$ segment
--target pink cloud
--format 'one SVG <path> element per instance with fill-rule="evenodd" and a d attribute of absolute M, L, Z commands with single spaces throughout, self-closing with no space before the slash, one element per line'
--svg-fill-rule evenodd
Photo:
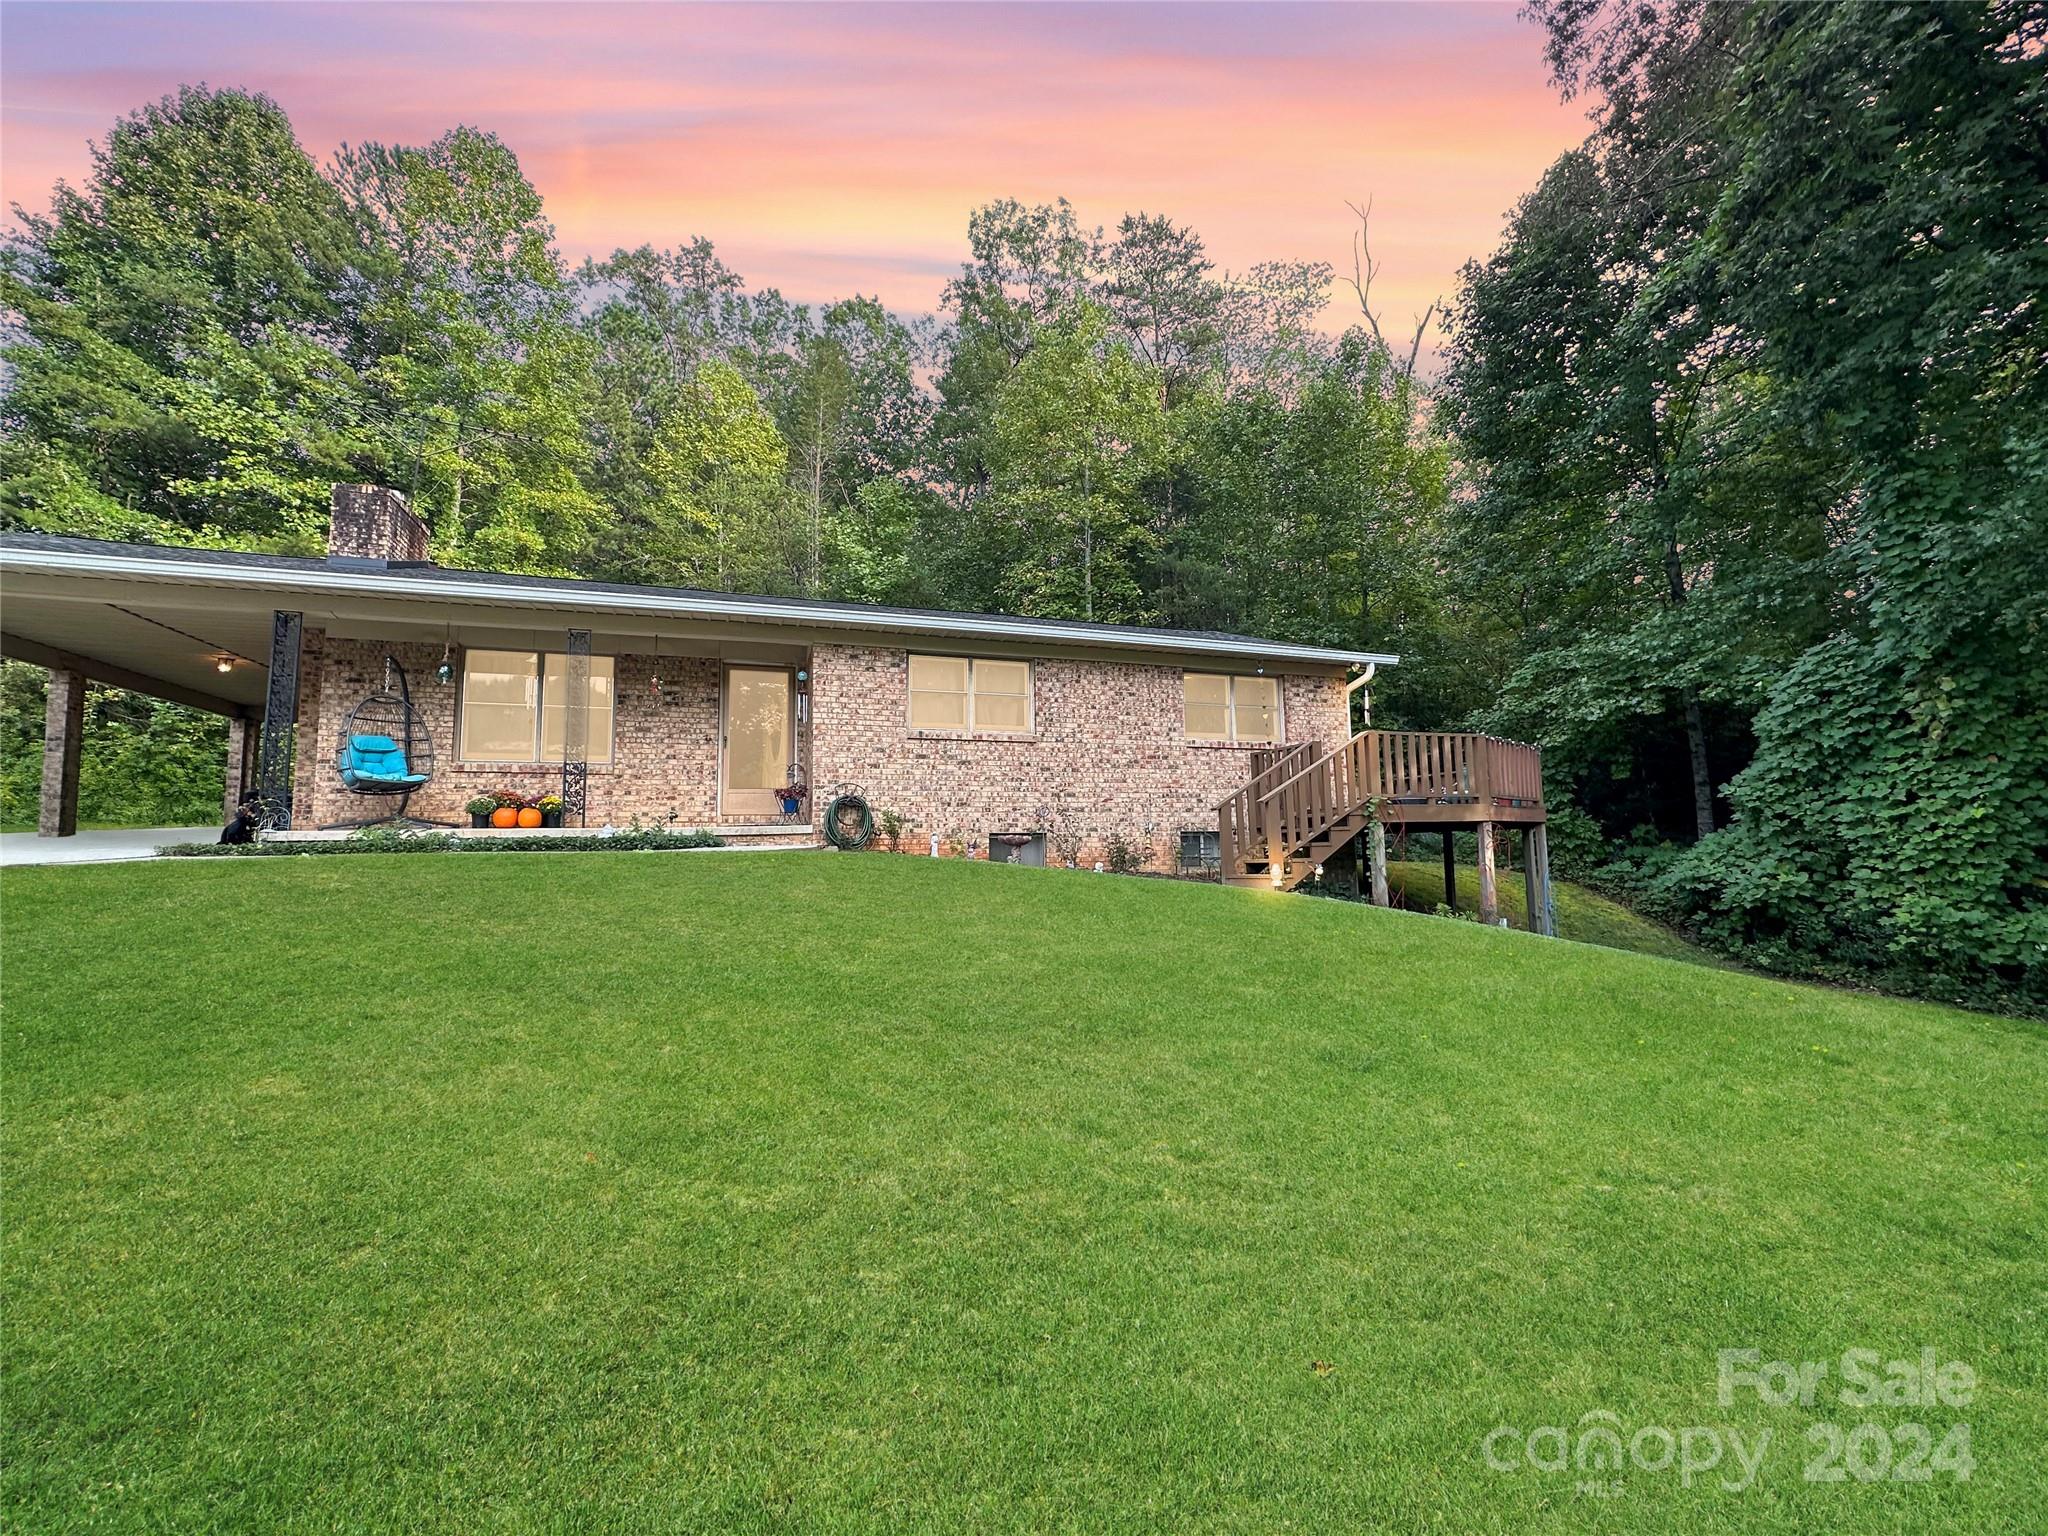
<path fill-rule="evenodd" d="M 910 311 L 934 308 L 946 271 L 964 257 L 967 212 L 992 196 L 1073 197 L 1086 221 L 1112 224 L 1125 209 L 1165 212 L 1202 230 L 1219 264 L 1240 269 L 1263 258 L 1348 260 L 1348 197 L 1373 196 L 1385 305 L 1398 318 L 1451 288 L 1458 264 L 1495 243 L 1505 211 L 1585 128 L 1579 109 L 1560 105 L 1544 78 L 1538 34 L 1503 7 L 777 7 L 719 6 L 52 7 L 12 3 L 0 15 L 0 194 L 31 209 L 46 206 L 52 182 L 87 174 L 86 144 L 124 112 L 191 80 L 264 89 L 285 105 L 312 154 L 366 139 L 420 141 L 459 121 L 498 131 L 545 194 L 567 255 L 708 235 L 749 279 L 812 300 L 863 290 Z"/>

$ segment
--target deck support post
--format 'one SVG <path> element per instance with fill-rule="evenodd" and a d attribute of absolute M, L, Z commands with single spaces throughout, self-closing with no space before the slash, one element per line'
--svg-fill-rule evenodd
<path fill-rule="evenodd" d="M 86 679 L 83 673 L 71 669 L 53 668 L 49 672 L 46 696 L 46 718 L 37 834 L 42 837 L 68 837 L 76 834 L 78 794 Z"/>
<path fill-rule="evenodd" d="M 1442 832 L 1442 850 L 1444 902 L 1449 909 L 1456 911 L 1458 907 L 1456 884 L 1455 841 L 1455 828 L 1446 824 Z"/>
<path fill-rule="evenodd" d="M 1523 828 L 1521 840 L 1525 912 L 1528 931 L 1540 934 L 1542 930 L 1541 883 L 1539 864 L 1536 847 L 1536 827 L 1532 825 Z"/>
<path fill-rule="evenodd" d="M 1548 937 L 1557 937 L 1555 901 L 1547 848 L 1547 825 L 1539 823 L 1529 829 L 1534 851 L 1533 863 L 1536 869 L 1537 902 L 1532 909 L 1532 924 L 1541 921 L 1537 931 Z"/>
<path fill-rule="evenodd" d="M 1481 922 L 1491 927 L 1497 924 L 1498 902 L 1493 836 L 1494 824 L 1490 821 L 1481 821 L 1477 827 L 1477 843 L 1479 886 L 1479 911 Z"/>
<path fill-rule="evenodd" d="M 1384 908 L 1390 906 L 1386 856 L 1386 834 L 1384 824 L 1375 817 L 1368 830 L 1371 899 L 1374 905 Z"/>

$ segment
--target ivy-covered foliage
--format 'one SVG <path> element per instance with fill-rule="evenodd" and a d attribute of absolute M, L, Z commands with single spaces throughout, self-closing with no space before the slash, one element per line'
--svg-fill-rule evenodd
<path fill-rule="evenodd" d="M 1560 82 L 1600 94 L 1599 130 L 1524 205 L 1501 255 L 1470 271 L 1448 396 L 1478 491 L 1459 519 L 1479 565 L 1511 570 L 1527 613 L 1526 659 L 1497 705 L 1567 748 L 1550 761 L 1588 783 L 1625 758 L 1625 738 L 1672 688 L 1740 713 L 1754 756 L 1734 775 L 1715 771 L 1733 820 L 1686 849 L 1636 850 L 1627 861 L 1634 889 L 1750 963 L 1975 1001 L 2048 1002 L 2048 307 L 2048 14 L 2039 5 L 1644 7 L 1541 0 Z"/>

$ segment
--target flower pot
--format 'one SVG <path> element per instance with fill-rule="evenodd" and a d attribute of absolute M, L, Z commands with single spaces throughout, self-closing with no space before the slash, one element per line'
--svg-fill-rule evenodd
<path fill-rule="evenodd" d="M 491 812 L 470 812 L 470 826 L 474 829 L 488 828 L 491 824 Z"/>
<path fill-rule="evenodd" d="M 542 817 L 541 826 L 548 828 L 560 828 L 562 824 L 562 812 L 558 810 L 542 811 Z"/>
<path fill-rule="evenodd" d="M 786 797 L 781 800 L 782 814 L 792 816 L 798 813 L 801 803 L 797 798 Z"/>
<path fill-rule="evenodd" d="M 518 827 L 525 828 L 537 828 L 542 825 L 543 815 L 537 808 L 527 807 L 518 811 L 516 819 Z"/>
<path fill-rule="evenodd" d="M 498 829 L 511 828 L 518 825 L 519 813 L 515 807 L 501 806 L 490 815 L 490 824 Z"/>

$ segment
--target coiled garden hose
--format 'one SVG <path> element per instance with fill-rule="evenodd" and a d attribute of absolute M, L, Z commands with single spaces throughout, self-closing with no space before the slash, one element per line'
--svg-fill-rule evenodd
<path fill-rule="evenodd" d="M 873 815 L 866 801 L 858 795 L 845 794 L 833 799 L 825 812 L 823 830 L 825 838 L 835 847 L 849 851 L 856 851 L 867 846 L 874 836 L 875 824 Z"/>

